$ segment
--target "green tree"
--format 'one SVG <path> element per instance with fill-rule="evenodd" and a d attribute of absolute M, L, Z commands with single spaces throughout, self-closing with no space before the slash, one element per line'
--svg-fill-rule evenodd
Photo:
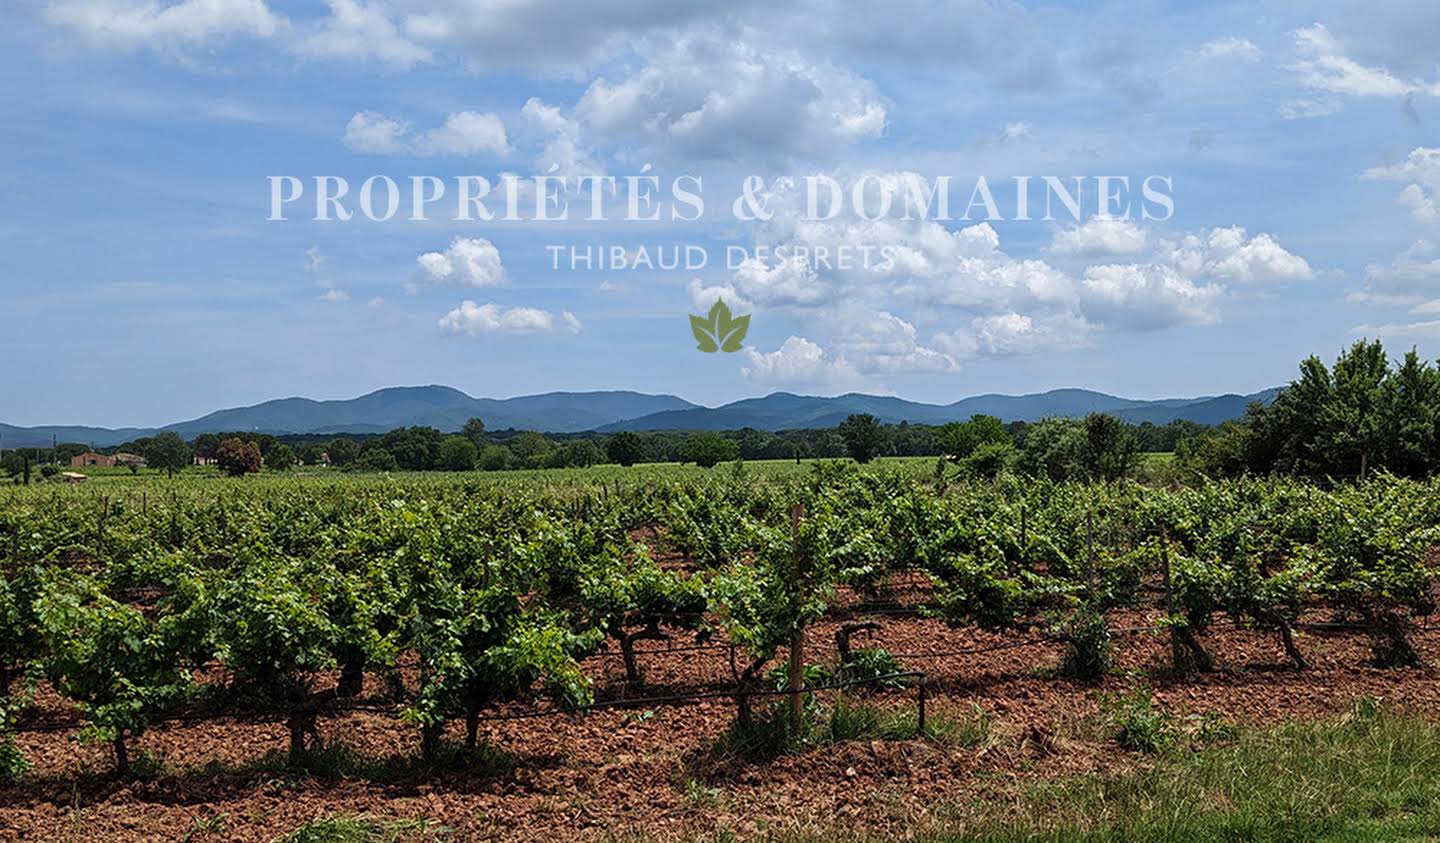
<path fill-rule="evenodd" d="M 554 448 L 554 444 L 542 434 L 534 431 L 523 431 L 508 441 L 508 446 L 514 454 L 525 466 L 534 468 L 543 466 L 546 458 Z"/>
<path fill-rule="evenodd" d="M 867 463 L 878 455 L 882 439 L 882 429 L 876 417 L 870 414 L 851 414 L 838 427 L 838 433 L 843 438 L 847 454 L 858 463 Z"/>
<path fill-rule="evenodd" d="M 710 468 L 722 462 L 733 461 L 739 457 L 739 447 L 732 441 L 712 432 L 702 432 L 689 435 L 681 445 L 680 458 L 682 462 L 692 462 L 703 468 Z"/>
<path fill-rule="evenodd" d="M 1035 477 L 1044 476 L 1059 481 L 1083 476 L 1085 471 L 1084 461 L 1085 435 L 1083 423 L 1079 419 L 1061 418 L 1047 418 L 1028 426 L 1023 444 L 1019 452 L 1017 464 L 1020 471 Z"/>
<path fill-rule="evenodd" d="M 627 467 L 641 461 L 644 455 L 643 443 L 637 434 L 627 431 L 623 431 L 612 434 L 606 444 L 606 452 L 611 462 Z"/>
<path fill-rule="evenodd" d="M 382 448 L 391 454 L 401 469 L 409 471 L 423 471 L 432 469 L 436 466 L 440 445 L 445 436 L 436 428 L 424 426 L 411 426 L 390 431 L 374 443 L 369 444 L 364 450 L 374 447 Z"/>
<path fill-rule="evenodd" d="M 331 441 L 326 448 L 326 453 L 330 464 L 337 466 L 346 466 L 356 461 L 360 454 L 360 448 L 357 443 L 347 437 L 339 437 Z"/>
<path fill-rule="evenodd" d="M 480 454 L 478 460 L 478 465 L 481 470 L 488 471 L 494 471 L 509 470 L 515 468 L 518 462 L 514 452 L 506 446 L 492 444 L 486 446 Z"/>
<path fill-rule="evenodd" d="M 443 470 L 461 472 L 474 470 L 479 454 L 475 443 L 465 435 L 447 437 L 442 441 L 438 450 L 437 461 L 437 466 Z"/>
<path fill-rule="evenodd" d="M 472 442 L 478 451 L 486 446 L 487 442 L 485 438 L 485 423 L 479 418 L 471 418 L 466 421 L 461 430 L 460 434 Z"/>
<path fill-rule="evenodd" d="M 546 466 L 554 468 L 575 467 L 586 467 L 604 462 L 605 455 L 594 442 L 588 439 L 568 441 L 549 455 L 546 460 Z"/>
<path fill-rule="evenodd" d="M 995 443 L 1013 444 L 1012 438 L 1001 420 L 993 416 L 977 414 L 964 422 L 952 422 L 944 425 L 935 431 L 935 442 L 942 454 L 953 460 L 961 460 L 968 457 L 983 445 Z"/>
<path fill-rule="evenodd" d="M 1126 476 L 1138 465 L 1140 457 L 1137 440 L 1127 425 L 1112 415 L 1100 413 L 1092 413 L 1085 418 L 1082 425 L 1084 436 L 1080 459 L 1085 476 L 1095 480 L 1114 481 Z"/>
<path fill-rule="evenodd" d="M 379 447 L 366 450 L 356 464 L 361 470 L 377 472 L 390 472 L 397 471 L 400 467 L 394 456 L 384 449 Z"/>
<path fill-rule="evenodd" d="M 150 440 L 147 447 L 141 452 L 150 467 L 165 470 L 169 476 L 173 476 L 176 471 L 180 471 L 192 462 L 193 454 L 191 449 L 181 436 L 170 430 L 158 434 Z"/>
<path fill-rule="evenodd" d="M 288 471 L 296 465 L 297 461 L 296 455 L 290 447 L 284 444 L 278 443 L 270 449 L 265 458 L 265 465 L 275 471 L 283 472 Z"/>

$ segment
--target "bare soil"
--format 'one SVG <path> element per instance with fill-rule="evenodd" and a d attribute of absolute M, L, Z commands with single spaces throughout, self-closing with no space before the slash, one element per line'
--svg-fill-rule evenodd
<path fill-rule="evenodd" d="M 165 763 L 161 774 L 149 781 L 117 781 L 110 777 L 108 748 L 78 742 L 79 714 L 46 687 L 23 717 L 18 742 L 36 768 L 23 783 L 0 790 L 0 840 L 193 840 L 268 841 L 326 814 L 368 814 L 387 819 L 427 818 L 450 829 L 446 840 L 523 840 L 708 837 L 721 827 L 743 837 L 796 828 L 837 828 L 907 836 L 978 800 L 1002 798 L 1028 780 L 1134 767 L 1145 761 L 1116 747 L 1104 729 L 1106 701 L 1143 683 L 1166 709 L 1183 714 L 1212 713 L 1237 723 L 1262 725 L 1334 714 L 1360 696 L 1373 696 L 1423 712 L 1436 712 L 1440 686 L 1433 668 L 1375 670 L 1364 635 L 1341 630 L 1302 633 L 1298 639 L 1312 666 L 1295 671 L 1276 636 L 1219 624 L 1201 637 L 1218 664 L 1213 674 L 1172 678 L 1166 669 L 1168 646 L 1164 633 L 1131 630 L 1154 622 L 1145 612 L 1120 612 L 1111 617 L 1116 633 L 1115 671 L 1097 684 L 1078 683 L 1054 675 L 1062 645 L 1016 633 L 990 634 L 905 614 L 876 616 L 882 629 L 855 642 L 904 654 L 964 652 L 956 655 L 901 657 L 906 667 L 926 671 L 930 716 L 967 717 L 977 705 L 995 716 L 989 740 L 967 748 L 930 740 L 833 744 L 766 763 L 717 760 L 710 748 L 734 717 L 734 703 L 721 699 L 482 723 L 481 739 L 514 756 L 514 772 L 490 777 L 468 773 L 334 777 L 286 773 L 257 761 L 286 747 L 287 733 L 279 719 L 228 717 L 180 719 L 157 725 L 134 744 Z M 371 677 L 357 707 L 322 717 L 320 732 L 370 758 L 405 757 L 418 746 L 418 732 L 386 708 L 381 682 Z M 726 686 L 732 674 L 724 647 L 643 654 L 649 694 L 685 693 Z M 602 700 L 623 692 L 623 663 L 611 653 L 586 660 Z M 842 618 L 862 613 L 845 611 L 807 634 L 810 661 L 834 661 L 834 630 Z M 1440 659 L 1440 631 L 1417 630 L 1412 639 L 1426 660 Z M 915 688 L 881 692 L 870 699 L 895 708 L 916 706 Z M 689 647 L 689 638 L 644 643 L 653 648 Z M 491 714 L 535 711 L 533 707 L 511 706 Z"/>

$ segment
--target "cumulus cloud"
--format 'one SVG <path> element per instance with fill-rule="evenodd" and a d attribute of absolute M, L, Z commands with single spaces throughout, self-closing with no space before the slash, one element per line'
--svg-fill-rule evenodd
<path fill-rule="evenodd" d="M 488 154 L 499 156 L 507 155 L 510 149 L 505 126 L 501 118 L 493 113 L 459 112 L 448 114 L 442 126 L 422 132 L 414 132 L 408 122 L 373 111 L 356 112 L 347 123 L 342 140 L 347 147 L 358 152 L 374 154 L 410 154 L 422 157 L 468 157 Z"/>
<path fill-rule="evenodd" d="M 1250 237 L 1243 227 L 1233 226 L 1206 230 L 1175 240 L 1162 241 L 1156 249 L 1160 259 L 1188 276 L 1244 284 L 1280 283 L 1309 280 L 1315 278 L 1315 272 L 1304 258 L 1287 251 L 1271 235 L 1263 233 Z"/>
<path fill-rule="evenodd" d="M 1145 250 L 1147 243 L 1147 232 L 1133 221 L 1107 217 L 1092 217 L 1083 223 L 1056 232 L 1048 249 L 1053 254 L 1069 257 L 1105 257 L 1137 254 Z"/>
<path fill-rule="evenodd" d="M 576 315 L 566 309 L 561 314 L 562 320 L 567 329 L 573 334 L 578 334 L 582 332 L 583 327 L 581 322 Z"/>
<path fill-rule="evenodd" d="M 808 61 L 796 52 L 758 47 L 728 35 L 705 33 L 687 35 L 650 53 L 641 69 L 617 79 L 597 78 L 588 86 L 577 107 L 577 114 L 590 129 L 611 138 L 637 137 L 658 148 L 690 159 L 736 159 L 751 155 L 771 156 L 812 155 L 881 136 L 886 126 L 886 109 L 871 83 L 832 65 Z"/>
<path fill-rule="evenodd" d="M 858 382 L 861 376 L 849 364 L 830 355 L 819 345 L 803 337 L 791 336 L 776 351 L 765 353 L 748 346 L 744 350 L 748 363 L 741 371 L 746 380 L 766 385 L 827 386 Z"/>
<path fill-rule="evenodd" d="M 605 175 L 604 169 L 596 160 L 593 153 L 582 144 L 582 130 L 577 122 L 563 113 L 560 108 L 532 97 L 522 107 L 521 114 L 544 134 L 543 148 L 535 163 L 536 172 L 551 174 L 574 181 L 587 177 Z"/>
<path fill-rule="evenodd" d="M 359 61 L 372 61 L 394 70 L 407 70 L 418 64 L 433 61 L 432 51 L 406 38 L 380 2 L 365 3 L 360 0 L 327 0 L 331 13 L 295 46 L 295 52 L 305 57 Z"/>
<path fill-rule="evenodd" d="M 1436 257 L 1435 244 L 1421 239 L 1388 264 L 1374 263 L 1366 267 L 1363 287 L 1351 297 L 1356 300 L 1382 304 L 1420 305 L 1440 299 L 1440 257 Z"/>
<path fill-rule="evenodd" d="M 124 49 L 184 49 L 235 36 L 269 38 L 287 26 L 286 19 L 272 11 L 264 0 L 187 0 L 164 4 L 151 0 L 51 0 L 44 11 L 48 21 L 87 43 L 97 46 Z"/>
<path fill-rule="evenodd" d="M 1063 313 L 1046 316 L 1037 316 L 1011 312 L 974 318 L 967 326 L 952 332 L 937 334 L 934 340 L 936 346 L 961 359 L 979 356 L 1012 356 L 1065 351 L 1086 346 L 1094 327 L 1077 314 Z"/>
<path fill-rule="evenodd" d="M 1410 210 L 1413 216 L 1421 222 L 1434 222 L 1440 218 L 1440 209 L 1437 205 L 1437 195 L 1440 191 L 1440 148 L 1417 147 L 1410 152 L 1404 160 L 1392 165 L 1371 168 L 1364 171 L 1363 178 L 1392 181 L 1411 181 L 1409 185 L 1403 188 L 1397 197 L 1399 203 Z"/>
<path fill-rule="evenodd" d="M 325 290 L 317 296 L 317 300 L 328 303 L 342 303 L 350 300 L 350 296 L 348 292 L 342 289 L 332 287 Z"/>
<path fill-rule="evenodd" d="M 957 371 L 959 367 L 954 357 L 949 354 L 920 344 L 917 339 L 918 333 L 914 325 L 888 311 L 843 313 L 839 318 L 842 328 L 838 345 L 841 357 L 848 366 L 864 374 L 900 374 Z"/>
<path fill-rule="evenodd" d="M 1086 317 L 1100 324 L 1123 326 L 1141 330 L 1152 330 L 1183 324 L 1210 324 L 1219 321 L 1218 303 L 1225 290 L 1217 285 L 1197 285 L 1169 266 L 1126 264 L 1088 267 L 1082 284 L 1086 294 L 1083 300 Z"/>
<path fill-rule="evenodd" d="M 456 237 L 445 251 L 423 253 L 417 259 L 418 269 L 414 280 L 408 286 L 413 290 L 425 286 L 469 287 L 480 288 L 504 285 L 507 281 L 507 275 L 497 248 L 487 239 Z"/>
<path fill-rule="evenodd" d="M 707 285 L 697 279 L 692 279 L 686 287 L 693 306 L 698 313 L 707 313 L 717 300 L 723 299 L 731 309 L 748 310 L 754 308 L 754 303 L 738 293 L 734 286 L 729 284 Z"/>
<path fill-rule="evenodd" d="M 556 318 L 552 313 L 538 308 L 526 307 L 505 308 L 495 303 L 480 305 L 470 300 L 465 300 L 460 305 L 443 316 L 438 322 L 441 332 L 450 335 L 518 334 L 545 333 L 554 330 Z M 572 314 L 562 320 L 572 332 L 579 333 L 579 322 Z"/>

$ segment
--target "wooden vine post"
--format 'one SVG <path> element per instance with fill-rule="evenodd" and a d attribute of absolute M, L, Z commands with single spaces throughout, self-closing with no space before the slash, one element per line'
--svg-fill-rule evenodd
<path fill-rule="evenodd" d="M 804 653 L 805 627 L 798 621 L 800 608 L 804 598 L 800 591 L 804 576 L 804 560 L 800 537 L 800 524 L 806 512 L 802 503 L 795 503 L 790 510 L 791 521 L 793 564 L 793 582 L 794 592 L 792 596 L 796 611 L 796 619 L 789 645 L 788 688 L 790 695 L 791 716 L 795 724 L 800 724 L 803 713 Z"/>

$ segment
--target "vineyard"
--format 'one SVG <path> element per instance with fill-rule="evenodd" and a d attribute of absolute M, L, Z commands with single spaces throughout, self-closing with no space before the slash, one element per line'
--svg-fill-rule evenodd
<path fill-rule="evenodd" d="M 1440 482 L 1381 477 L 1333 488 L 1280 479 L 1222 481 L 1179 487 L 1020 480 L 953 482 L 927 461 L 862 468 L 832 462 L 685 470 L 540 472 L 509 477 L 108 478 L 85 486 L 0 490 L 0 806 L 6 835 L 59 836 L 78 812 L 100 826 L 177 839 L 215 821 L 217 839 L 271 839 L 316 816 L 355 806 L 394 817 L 421 816 L 482 836 L 502 830 L 539 838 L 573 828 L 667 836 L 720 824 L 753 832 L 813 813 L 885 827 L 897 812 L 911 822 L 989 765 L 1107 763 L 1094 748 L 1067 753 L 1066 723 L 1122 698 L 1149 711 L 1133 690 L 1152 687 L 1167 707 L 1222 719 L 1269 721 L 1342 710 L 1360 695 L 1419 705 L 1434 702 L 1436 545 L 1440 545 Z"/>

